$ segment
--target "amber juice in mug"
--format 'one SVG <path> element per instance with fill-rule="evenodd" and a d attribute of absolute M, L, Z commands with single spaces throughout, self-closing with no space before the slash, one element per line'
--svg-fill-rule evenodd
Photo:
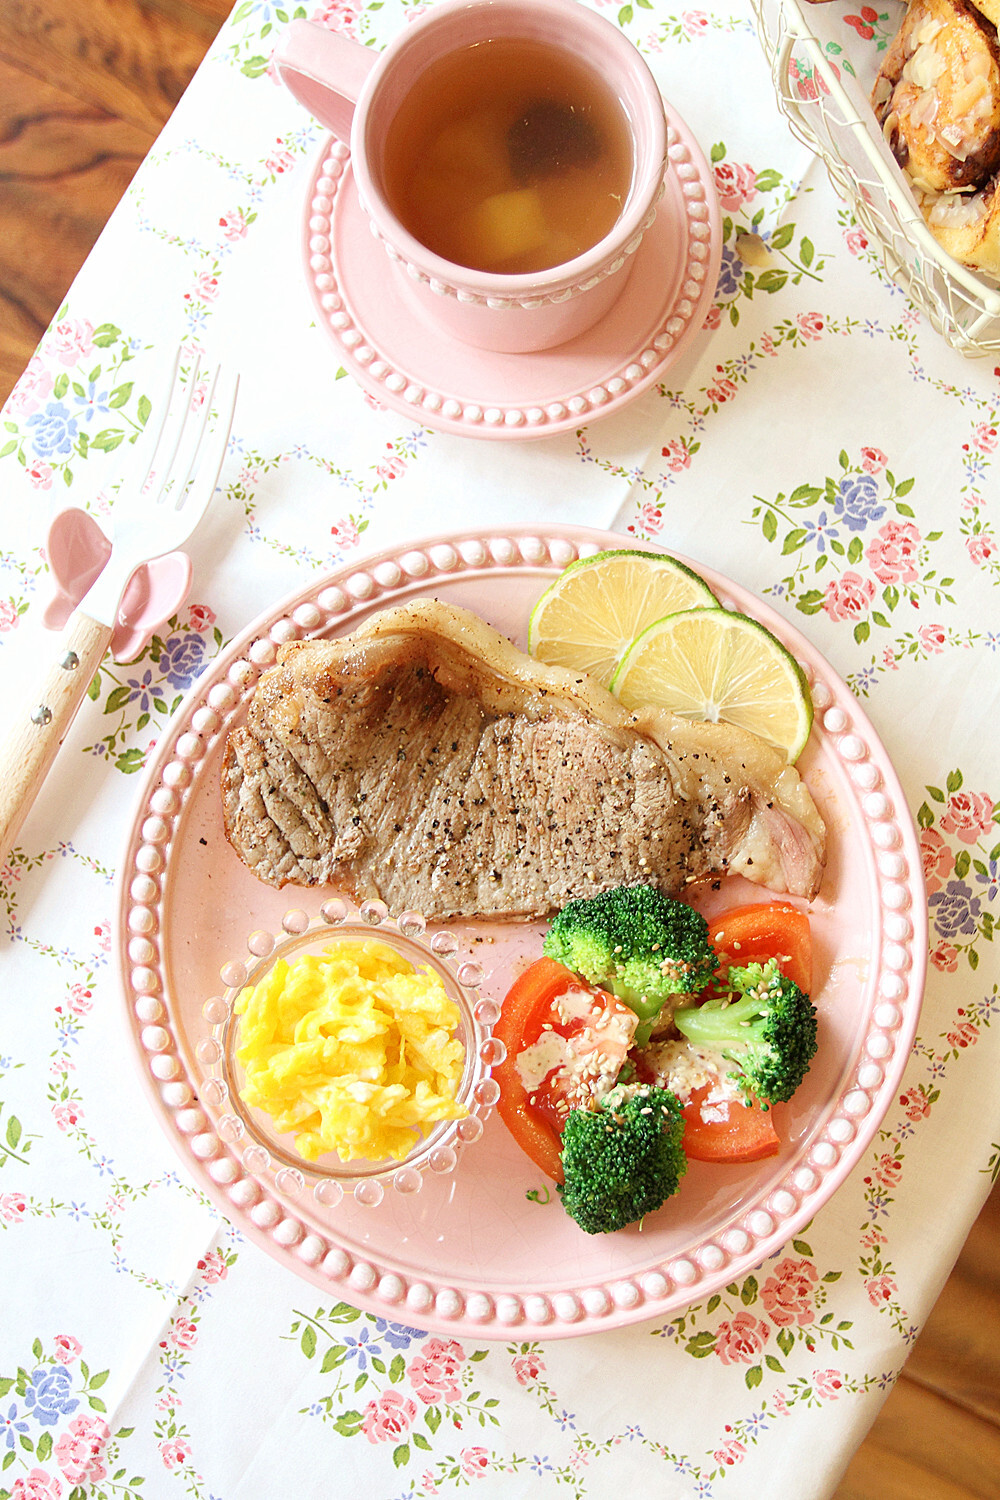
<path fill-rule="evenodd" d="M 431 63 L 409 90 L 387 130 L 382 158 L 383 185 L 391 210 L 411 235 L 434 253 L 455 264 L 504 275 L 528 274 L 563 264 L 597 244 L 614 226 L 628 197 L 634 167 L 629 122 L 618 98 L 591 68 L 549 43 L 517 38 L 496 38 L 457 50 Z"/>

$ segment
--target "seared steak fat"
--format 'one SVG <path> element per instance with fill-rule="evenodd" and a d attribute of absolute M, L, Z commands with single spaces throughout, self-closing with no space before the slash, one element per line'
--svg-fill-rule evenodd
<path fill-rule="evenodd" d="M 349 637 L 287 644 L 256 686 L 244 725 L 230 733 L 221 777 L 226 834 L 239 856 L 260 879 L 272 885 L 334 885 L 360 900 L 380 896 L 394 912 L 416 908 L 433 920 L 477 917 L 527 919 L 546 915 L 569 900 L 623 883 L 650 882 L 675 895 L 693 880 L 732 871 L 779 891 L 812 897 L 822 874 L 825 829 L 798 773 L 757 737 L 724 725 L 695 724 L 659 710 L 631 714 L 587 676 L 537 663 L 473 614 L 429 599 L 374 615 Z"/>

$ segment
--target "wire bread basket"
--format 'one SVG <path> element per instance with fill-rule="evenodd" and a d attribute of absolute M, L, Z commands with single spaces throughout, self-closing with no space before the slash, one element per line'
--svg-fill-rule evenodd
<path fill-rule="evenodd" d="M 807 5 L 805 14 L 796 0 L 751 0 L 760 43 L 769 64 L 778 103 L 794 134 L 822 160 L 836 190 L 873 246 L 877 246 L 886 270 L 953 348 L 970 357 L 1000 354 L 1000 287 L 958 263 L 939 246 L 925 223 L 905 179 L 883 139 L 860 74 L 844 62 L 843 49 L 832 33 L 841 8 L 830 4 Z"/>

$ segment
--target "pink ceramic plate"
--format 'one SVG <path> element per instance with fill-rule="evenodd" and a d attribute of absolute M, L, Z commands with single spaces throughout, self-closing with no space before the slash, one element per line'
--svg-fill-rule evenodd
<path fill-rule="evenodd" d="M 432 428 L 479 438 L 532 438 L 573 429 L 622 407 L 662 377 L 700 331 L 714 295 L 721 254 L 719 210 L 711 171 L 687 126 L 667 108 L 669 168 L 657 216 L 635 254 L 635 265 L 622 297 L 595 327 L 557 348 L 531 354 L 503 354 L 475 349 L 439 334 L 410 309 L 359 205 L 347 147 L 331 137 L 322 151 L 307 198 L 305 232 L 307 275 L 320 322 L 331 338 L 343 367 L 375 398 Z"/>
<path fill-rule="evenodd" d="M 218 1051 L 213 1029 L 227 962 L 246 959 L 246 936 L 257 928 L 276 932 L 290 906 L 315 916 L 330 891 L 273 890 L 255 881 L 229 848 L 222 829 L 218 777 L 226 733 L 241 719 L 249 693 L 283 641 L 350 632 L 370 613 L 426 594 L 474 609 L 523 646 L 530 607 L 559 570 L 577 556 L 629 541 L 601 532 L 551 526 L 541 531 L 470 532 L 384 553 L 317 581 L 270 611 L 233 642 L 190 691 L 148 770 L 121 867 L 117 954 L 133 1045 L 154 1109 L 191 1175 L 251 1240 L 327 1294 L 403 1323 L 488 1337 L 565 1337 L 667 1315 L 731 1282 L 761 1262 L 813 1217 L 864 1154 L 895 1092 L 914 1036 L 925 971 L 926 923 L 918 846 L 900 787 L 878 738 L 845 685 L 797 631 L 736 585 L 698 565 L 721 599 L 762 621 L 786 642 L 809 675 L 817 711 L 812 738 L 799 764 L 830 829 L 830 858 L 820 896 L 811 906 L 821 1050 L 792 1104 L 780 1108 L 781 1155 L 742 1168 L 692 1163 L 677 1196 L 643 1224 L 610 1237 L 587 1237 L 546 1194 L 538 1174 L 495 1115 L 453 1177 L 428 1180 L 415 1198 L 389 1194 L 377 1208 L 348 1199 L 331 1208 L 292 1175 L 276 1182 L 217 1130 L 221 1108 L 211 1082 Z M 483 993 L 502 998 L 513 970 L 541 953 L 541 925 L 455 925 L 459 954 L 486 970 Z M 761 898 L 760 890 L 734 877 L 705 899 L 705 910 Z"/>

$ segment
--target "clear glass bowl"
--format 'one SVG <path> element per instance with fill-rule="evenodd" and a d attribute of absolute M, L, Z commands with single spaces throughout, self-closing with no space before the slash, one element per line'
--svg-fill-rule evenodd
<path fill-rule="evenodd" d="M 394 919 L 381 901 L 368 901 L 357 907 L 339 896 L 324 903 L 316 919 L 299 910 L 285 912 L 279 935 L 260 929 L 247 937 L 248 958 L 225 964 L 220 975 L 227 989 L 210 1018 L 214 1022 L 215 1060 L 203 1096 L 215 1116 L 219 1138 L 240 1150 L 244 1167 L 256 1178 L 269 1178 L 282 1195 L 296 1197 L 310 1186 L 316 1200 L 332 1207 L 349 1191 L 358 1202 L 375 1207 L 389 1191 L 404 1195 L 419 1192 L 426 1172 L 445 1176 L 456 1169 L 463 1151 L 482 1136 L 485 1119 L 500 1094 L 490 1069 L 505 1057 L 504 1045 L 490 1034 L 499 1013 L 499 1004 L 477 993 L 484 975 L 477 964 L 457 961 L 458 940 L 445 928 L 428 937 L 424 916 L 412 910 Z M 469 1111 L 460 1119 L 440 1121 L 420 1139 L 404 1159 L 342 1161 L 334 1152 L 310 1162 L 297 1153 L 292 1136 L 277 1134 L 269 1114 L 247 1105 L 239 1095 L 244 1078 L 236 1056 L 241 1020 L 233 1008 L 242 989 L 258 984 L 280 958 L 290 962 L 306 954 L 322 952 L 333 940 L 375 938 L 388 944 L 417 968 L 436 972 L 460 1014 L 456 1033 L 465 1048 L 464 1068 L 456 1097 Z"/>

